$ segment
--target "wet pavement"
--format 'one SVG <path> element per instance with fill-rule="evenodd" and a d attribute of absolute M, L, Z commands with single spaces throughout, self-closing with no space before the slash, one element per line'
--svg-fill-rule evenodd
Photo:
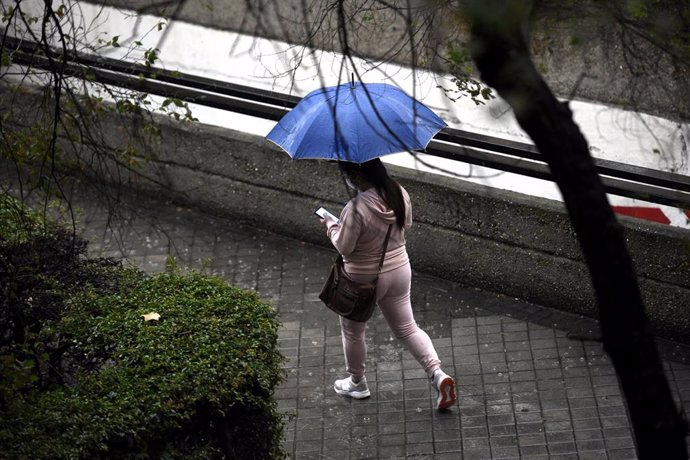
<path fill-rule="evenodd" d="M 611 361 L 602 350 L 597 322 L 413 272 L 412 301 L 418 323 L 431 336 L 446 372 L 455 376 L 458 387 L 458 403 L 449 411 L 441 413 L 433 409 L 433 391 L 424 372 L 388 329 L 379 311 L 367 325 L 368 362 L 366 375 L 373 395 L 367 400 L 351 400 L 334 394 L 332 381 L 345 375 L 338 320 L 316 297 L 336 251 L 260 230 L 226 218 L 215 217 L 182 207 L 136 199 L 137 215 L 110 217 L 104 206 L 93 200 L 78 197 L 75 201 L 81 210 L 79 226 L 90 243 L 90 254 L 120 257 L 150 273 L 162 271 L 169 253 L 177 258 L 178 264 L 218 275 L 241 288 L 254 290 L 281 313 L 280 348 L 285 357 L 286 380 L 275 393 L 282 412 L 293 415 L 287 425 L 284 444 L 290 459 L 632 459 L 636 457 L 630 423 Z M 661 341 L 660 346 L 673 394 L 686 408 L 690 407 L 690 349 L 685 346 Z"/>

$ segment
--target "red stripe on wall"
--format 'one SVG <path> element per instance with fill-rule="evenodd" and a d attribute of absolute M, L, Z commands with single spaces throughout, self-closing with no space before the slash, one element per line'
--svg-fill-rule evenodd
<path fill-rule="evenodd" d="M 670 221 L 660 208 L 646 207 L 622 206 L 613 206 L 613 211 L 619 214 L 628 216 L 652 221 L 664 224 L 670 224 Z M 690 211 L 686 211 L 687 214 Z"/>

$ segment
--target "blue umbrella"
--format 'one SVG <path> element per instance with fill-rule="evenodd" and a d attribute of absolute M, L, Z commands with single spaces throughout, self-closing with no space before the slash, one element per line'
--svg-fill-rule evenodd
<path fill-rule="evenodd" d="M 281 147 L 294 159 L 312 158 L 337 160 L 361 163 L 391 153 L 425 149 L 432 137 L 447 124 L 423 104 L 396 87 L 381 83 L 366 84 L 355 82 L 331 87 L 318 89 L 309 93 L 287 114 L 277 124 L 266 138 Z"/>

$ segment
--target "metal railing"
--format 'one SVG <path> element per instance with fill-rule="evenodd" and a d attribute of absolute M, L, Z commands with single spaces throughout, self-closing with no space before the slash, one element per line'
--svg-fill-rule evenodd
<path fill-rule="evenodd" d="M 100 56 L 77 53 L 68 53 L 66 62 L 62 63 L 63 55 L 56 50 L 41 48 L 38 44 L 9 37 L 3 45 L 12 55 L 12 63 L 51 70 L 55 68 L 54 64 L 57 59 L 65 75 L 90 79 L 97 82 L 166 97 L 173 97 L 191 103 L 277 121 L 299 102 L 299 97 L 221 81 Z M 533 145 L 470 132 L 452 128 L 443 128 L 429 144 L 425 153 L 430 155 L 541 179 L 553 180 L 546 161 Z M 690 209 L 690 177 L 683 175 L 596 158 L 595 163 L 607 193 L 686 209 Z"/>

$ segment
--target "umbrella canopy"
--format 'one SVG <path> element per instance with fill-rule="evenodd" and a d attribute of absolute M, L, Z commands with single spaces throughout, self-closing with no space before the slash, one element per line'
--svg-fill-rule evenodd
<path fill-rule="evenodd" d="M 355 82 L 331 87 L 318 89 L 309 93 L 287 114 L 277 124 L 266 138 L 281 147 L 294 159 L 315 158 L 345 161 L 360 163 L 391 153 L 425 149 L 431 138 L 447 124 L 423 104 L 396 87 L 381 83 L 366 84 Z"/>

